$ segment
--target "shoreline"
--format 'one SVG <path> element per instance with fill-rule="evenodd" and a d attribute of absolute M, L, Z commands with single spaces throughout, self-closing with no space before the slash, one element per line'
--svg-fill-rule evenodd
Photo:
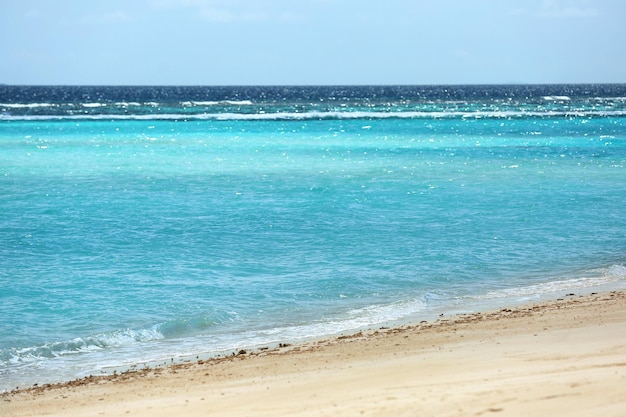
<path fill-rule="evenodd" d="M 626 291 L 611 291 L 581 296 L 571 294 L 551 301 L 522 305 L 486 312 L 441 317 L 437 320 L 357 332 L 293 345 L 282 344 L 275 348 L 264 347 L 250 351 L 242 350 L 231 356 L 194 361 L 21 389 L 0 394 L 0 411 L 6 416 L 47 415 L 170 415 L 176 413 L 187 415 L 322 415 L 326 413 L 337 415 L 398 415 L 429 412 L 440 415 L 460 415 L 503 412 L 507 415 L 537 413 L 559 415 L 584 415 L 601 409 L 604 415 L 622 415 L 626 403 Z"/>

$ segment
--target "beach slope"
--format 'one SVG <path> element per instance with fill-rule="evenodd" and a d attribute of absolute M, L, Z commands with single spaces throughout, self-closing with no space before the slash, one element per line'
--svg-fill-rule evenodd
<path fill-rule="evenodd" d="M 92 378 L 56 386 L 39 387 L 3 394 L 0 398 L 0 415 L 5 416 L 328 416 L 468 416 L 472 415 L 523 416 L 626 416 L 626 294 L 622 291 L 581 296 L 571 294 L 554 301 L 484 313 L 442 317 L 438 321 L 387 329 L 380 329 L 294 346 L 284 346 L 251 352 L 239 352 L 231 357 L 107 377 Z"/>

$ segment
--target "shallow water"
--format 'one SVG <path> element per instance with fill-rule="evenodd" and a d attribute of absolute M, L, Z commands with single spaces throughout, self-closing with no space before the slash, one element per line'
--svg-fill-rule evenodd
<path fill-rule="evenodd" d="M 396 321 L 544 297 L 548 294 L 625 285 L 626 221 L 622 202 L 626 200 L 626 86 L 312 87 L 304 88 L 0 87 L 0 390 L 98 373 L 121 366 L 192 355 L 221 353 L 244 347 L 315 337 Z"/>

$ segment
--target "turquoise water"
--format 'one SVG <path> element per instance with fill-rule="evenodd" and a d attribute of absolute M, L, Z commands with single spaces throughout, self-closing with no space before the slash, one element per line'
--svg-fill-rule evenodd
<path fill-rule="evenodd" d="M 0 87 L 0 390 L 109 372 L 122 367 L 201 355 L 227 354 L 237 349 L 316 337 L 404 320 L 431 318 L 442 312 L 469 311 L 503 303 L 531 301 L 554 294 L 623 286 L 626 282 L 626 86 L 503 86 L 499 87 L 291 88 L 192 88 Z"/>

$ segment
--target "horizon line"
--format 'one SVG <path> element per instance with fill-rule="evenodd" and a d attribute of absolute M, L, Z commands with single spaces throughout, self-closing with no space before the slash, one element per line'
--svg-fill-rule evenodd
<path fill-rule="evenodd" d="M 519 83 L 512 82 L 510 83 L 453 83 L 447 84 L 443 83 L 423 84 L 388 84 L 384 83 L 376 84 L 44 84 L 20 84 L 0 83 L 0 87 L 231 87 L 331 87 L 418 87 L 461 86 L 465 87 L 470 86 L 566 86 L 589 85 L 625 85 L 626 82 L 571 82 Z"/>

